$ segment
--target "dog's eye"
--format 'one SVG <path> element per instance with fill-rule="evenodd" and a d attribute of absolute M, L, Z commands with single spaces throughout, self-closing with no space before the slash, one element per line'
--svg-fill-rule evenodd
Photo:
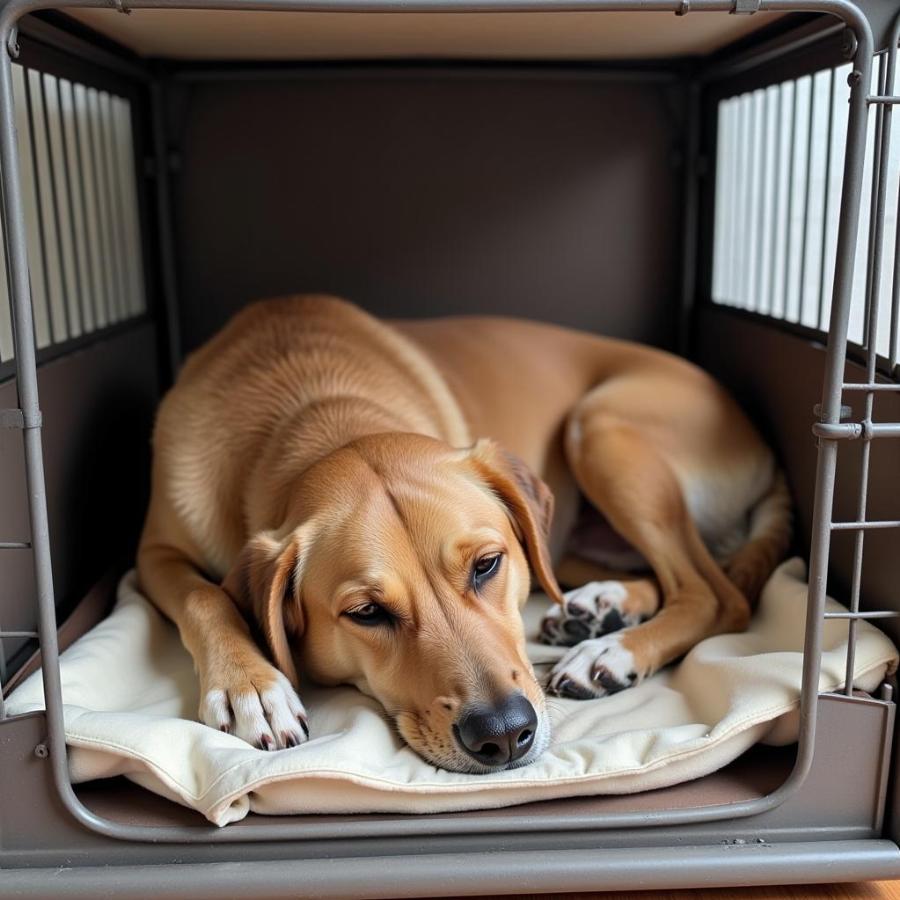
<path fill-rule="evenodd" d="M 391 621 L 391 616 L 384 608 L 375 602 L 369 601 L 355 608 L 346 611 L 345 615 L 357 623 L 366 626 L 373 626 L 387 624 Z"/>
<path fill-rule="evenodd" d="M 497 554 L 483 557 L 478 560 L 473 567 L 473 571 L 472 576 L 475 587 L 478 588 L 493 576 L 499 568 L 502 554 Z"/>

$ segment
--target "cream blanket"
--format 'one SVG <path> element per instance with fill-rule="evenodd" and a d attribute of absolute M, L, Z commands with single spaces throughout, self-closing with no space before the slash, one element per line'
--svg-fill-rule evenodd
<path fill-rule="evenodd" d="M 258 751 L 237 738 L 195 722 L 198 687 L 189 657 L 175 631 L 136 590 L 133 572 L 123 579 L 113 614 L 62 654 L 61 668 L 71 775 L 74 781 L 124 775 L 154 792 L 197 810 L 218 826 L 243 818 L 250 811 L 264 814 L 374 812 L 424 813 L 494 807 L 565 796 L 627 793 L 666 786 L 710 774 L 759 741 L 781 744 L 796 740 L 806 601 L 805 565 L 796 558 L 782 565 L 771 577 L 748 632 L 710 638 L 693 649 L 682 662 L 634 688 L 594 701 L 549 700 L 554 736 L 550 749 L 533 765 L 492 775 L 460 775 L 434 768 L 401 743 L 376 702 L 350 688 L 302 690 L 313 738 L 303 746 L 276 752 Z M 857 687 L 872 691 L 897 665 L 897 650 L 879 630 L 860 621 L 855 662 Z M 843 682 L 848 625 L 844 620 L 825 621 L 820 690 L 834 690 Z M 44 708 L 40 672 L 27 679 L 8 699 L 9 713 L 18 714 Z M 528 648 L 540 674 L 564 651 L 534 643 Z M 527 634 L 535 634 L 547 599 L 535 596 L 526 609 Z M 829 609 L 842 609 L 830 599 Z"/>

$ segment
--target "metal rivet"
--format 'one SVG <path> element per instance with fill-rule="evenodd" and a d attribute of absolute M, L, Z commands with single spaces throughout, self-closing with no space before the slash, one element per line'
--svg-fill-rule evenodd
<path fill-rule="evenodd" d="M 690 0 L 681 0 L 681 1 L 678 7 L 675 11 L 675 16 L 683 16 L 687 15 L 690 11 Z"/>
<path fill-rule="evenodd" d="M 49 756 L 49 752 L 48 747 L 43 743 L 39 743 L 34 749 L 34 753 L 36 757 L 43 759 L 47 758 Z"/>
<path fill-rule="evenodd" d="M 851 59 L 856 55 L 858 47 L 858 42 L 854 31 L 846 27 L 842 34 L 841 51 L 845 59 Z"/>

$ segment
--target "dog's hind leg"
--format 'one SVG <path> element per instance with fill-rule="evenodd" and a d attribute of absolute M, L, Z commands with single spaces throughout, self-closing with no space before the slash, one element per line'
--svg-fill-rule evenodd
<path fill-rule="evenodd" d="M 592 405 L 577 418 L 568 446 L 569 463 L 583 492 L 623 538 L 641 553 L 655 573 L 663 598 L 663 607 L 651 620 L 578 644 L 555 666 L 551 674 L 550 690 L 560 695 L 581 698 L 601 696 L 630 686 L 685 653 L 702 639 L 716 633 L 744 630 L 749 620 L 750 605 L 710 555 L 689 512 L 683 490 L 670 459 L 660 445 L 660 428 L 644 427 L 638 419 Z M 662 407 L 657 424 L 665 413 L 673 415 Z"/>
<path fill-rule="evenodd" d="M 775 567 L 785 556 L 790 546 L 792 529 L 792 507 L 790 493 L 783 473 L 777 472 L 771 489 L 760 501 L 751 512 L 748 540 L 723 561 L 723 567 L 729 578 L 754 606 L 762 589 Z"/>

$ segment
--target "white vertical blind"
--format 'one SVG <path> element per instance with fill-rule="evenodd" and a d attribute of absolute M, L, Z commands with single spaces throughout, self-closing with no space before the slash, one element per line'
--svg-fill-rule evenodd
<path fill-rule="evenodd" d="M 822 330 L 828 329 L 835 262 L 849 104 L 850 63 L 719 101 L 714 216 L 712 301 Z M 878 286 L 880 296 L 876 349 L 884 356 L 890 356 L 890 314 L 900 182 L 900 112 L 895 112 L 892 120 L 882 266 Z M 849 340 L 862 345 L 865 339 L 865 296 L 870 228 L 870 208 L 875 114 L 869 116 L 862 210 L 853 284 Z M 877 73 L 873 73 L 872 93 L 878 93 Z"/>
<path fill-rule="evenodd" d="M 126 320 L 145 311 L 137 182 L 130 101 L 123 97 L 17 64 L 13 65 L 13 83 L 31 288 L 37 348 L 41 349 Z M 11 359 L 14 351 L 4 242 L 0 241 L 0 363 Z"/>
<path fill-rule="evenodd" d="M 82 332 L 80 298 L 75 247 L 75 225 L 73 220 L 60 99 L 60 87 L 55 75 L 43 74 L 44 102 L 53 171 L 54 200 L 59 226 L 59 251 L 64 283 L 64 290 L 68 320 L 69 337 L 78 337 Z"/>
<path fill-rule="evenodd" d="M 32 139 L 26 83 L 26 72 L 20 65 L 13 65 L 12 70 L 20 174 L 22 185 L 24 216 L 27 235 L 28 253 L 36 345 L 39 350 L 51 344 L 51 337 L 42 253 L 42 243 L 32 151 Z"/>

